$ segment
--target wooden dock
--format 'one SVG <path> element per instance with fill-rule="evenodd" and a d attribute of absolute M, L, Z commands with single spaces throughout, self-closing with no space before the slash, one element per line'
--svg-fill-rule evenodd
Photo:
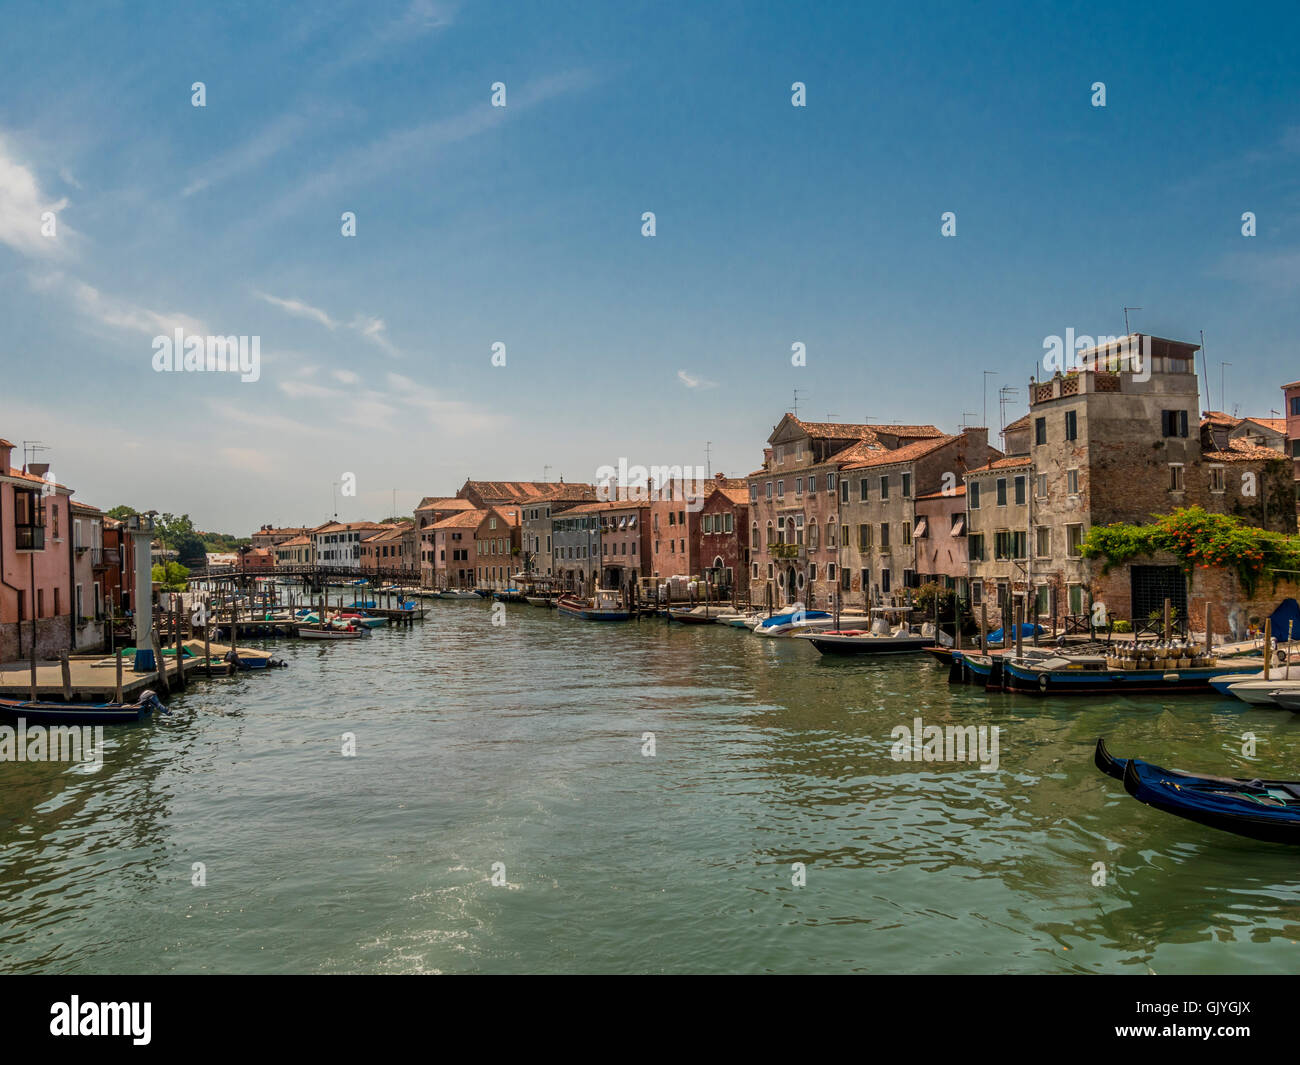
<path fill-rule="evenodd" d="M 69 667 L 72 701 L 105 702 L 115 699 L 117 670 L 96 665 L 104 660 L 104 655 L 69 657 Z M 0 697 L 27 700 L 31 694 L 31 667 L 29 662 L 0 662 Z M 63 701 L 65 692 L 62 663 L 57 661 L 37 662 L 37 697 L 42 700 Z M 143 690 L 151 689 L 165 698 L 167 690 L 162 684 L 156 670 L 136 674 L 129 659 L 124 661 L 122 692 L 125 701 L 134 701 Z M 169 679 L 175 684 L 175 659 L 169 655 L 165 662 Z M 187 680 L 200 665 L 188 659 L 183 667 Z"/>

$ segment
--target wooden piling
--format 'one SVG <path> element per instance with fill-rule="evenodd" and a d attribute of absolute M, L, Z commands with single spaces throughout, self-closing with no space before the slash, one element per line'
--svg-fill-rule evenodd
<path fill-rule="evenodd" d="M 178 690 L 183 690 L 186 684 L 183 658 L 183 639 L 181 625 L 182 617 L 179 609 L 174 613 L 175 625 L 176 680 Z M 177 602 L 179 607 L 181 602 L 178 596 Z"/>
<path fill-rule="evenodd" d="M 1265 619 L 1264 634 L 1264 664 L 1263 679 L 1267 680 L 1270 679 L 1270 671 L 1272 659 L 1271 638 L 1271 617 Z"/>
<path fill-rule="evenodd" d="M 1205 652 L 1208 657 L 1212 650 L 1212 620 L 1213 608 L 1211 603 L 1207 602 L 1205 608 Z"/>
<path fill-rule="evenodd" d="M 169 690 L 165 662 L 162 653 L 162 649 L 156 625 L 150 628 L 149 639 L 155 658 L 159 682 L 164 693 Z"/>
<path fill-rule="evenodd" d="M 1015 639 L 1016 656 L 1021 658 L 1022 652 L 1022 635 L 1023 621 L 1025 610 L 1025 604 L 1022 599 L 1016 603 L 1015 613 L 1016 619 L 1015 624 L 1016 628 Z M 1006 641 L 1004 637 L 1004 647 Z"/>
<path fill-rule="evenodd" d="M 123 655 L 122 651 L 119 647 L 115 653 L 115 668 L 116 672 L 115 687 L 115 702 L 122 703 L 123 699 Z"/>
<path fill-rule="evenodd" d="M 1163 611 L 1163 641 L 1168 642 L 1171 637 L 1170 629 L 1171 623 L 1171 600 L 1165 597 Z"/>
<path fill-rule="evenodd" d="M 60 653 L 60 661 L 62 678 L 63 698 L 65 702 L 71 702 L 72 698 L 72 691 L 71 672 L 68 650 L 62 650 Z"/>

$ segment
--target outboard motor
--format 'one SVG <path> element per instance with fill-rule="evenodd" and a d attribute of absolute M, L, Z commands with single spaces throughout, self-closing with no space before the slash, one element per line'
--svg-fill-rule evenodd
<path fill-rule="evenodd" d="M 170 717 L 170 712 L 166 705 L 162 703 L 157 694 L 153 690 L 147 689 L 141 693 L 139 700 L 139 705 L 148 705 L 154 710 Z"/>

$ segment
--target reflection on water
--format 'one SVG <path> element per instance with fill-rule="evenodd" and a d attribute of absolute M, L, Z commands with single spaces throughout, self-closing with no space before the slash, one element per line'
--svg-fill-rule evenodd
<path fill-rule="evenodd" d="M 1094 739 L 1105 734 L 1116 754 L 1231 775 L 1299 776 L 1300 728 L 1292 716 L 1214 699 L 1098 702 L 995 695 L 946 684 L 946 670 L 924 658 L 825 661 L 801 641 L 763 640 L 723 626 L 591 625 L 520 604 L 494 629 L 486 603 L 435 603 L 425 624 L 338 646 L 280 643 L 290 670 L 201 681 L 172 701 L 173 717 L 111 730 L 102 768 L 0 764 L 0 968 L 6 971 L 121 972 L 793 971 L 1122 972 L 1287 972 L 1300 930 L 1300 885 L 1292 852 L 1179 821 L 1137 804 L 1091 763 Z M 926 724 L 999 727 L 1000 769 L 982 774 L 975 763 L 894 762 L 890 729 L 920 716 Z M 1240 754 L 1243 731 L 1259 737 L 1254 760 Z M 342 757 L 343 734 L 355 735 L 357 757 Z M 642 756 L 643 733 L 655 733 L 655 757 Z M 195 862 L 206 870 L 206 887 L 191 884 Z M 794 863 L 805 864 L 806 886 L 792 883 Z"/>

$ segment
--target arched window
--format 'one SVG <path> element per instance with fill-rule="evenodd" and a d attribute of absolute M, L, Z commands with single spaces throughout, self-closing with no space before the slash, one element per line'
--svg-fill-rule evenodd
<path fill-rule="evenodd" d="M 819 531 L 816 519 L 812 517 L 809 521 L 807 535 L 808 533 L 808 545 L 810 550 L 817 550 L 819 545 Z"/>
<path fill-rule="evenodd" d="M 837 547 L 836 531 L 836 526 L 835 519 L 828 519 L 827 528 L 827 548 L 833 550 Z"/>
<path fill-rule="evenodd" d="M 759 527 L 757 522 L 752 522 L 752 549 L 760 549 L 759 532 Z"/>
<path fill-rule="evenodd" d="M 770 519 L 767 523 L 767 542 L 769 545 L 775 542 L 774 539 L 774 530 L 773 523 Z"/>

